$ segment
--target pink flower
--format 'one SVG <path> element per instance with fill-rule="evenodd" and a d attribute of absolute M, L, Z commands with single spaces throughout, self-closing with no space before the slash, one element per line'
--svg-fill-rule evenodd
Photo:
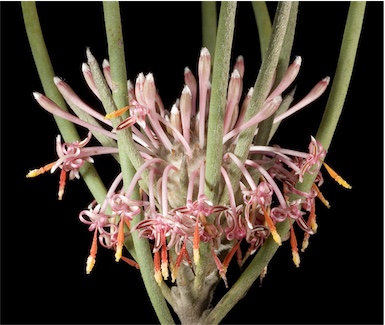
<path fill-rule="evenodd" d="M 228 199 L 215 205 L 205 196 L 206 173 L 207 121 L 211 89 L 210 81 L 211 57 L 207 49 L 203 47 L 198 60 L 198 79 L 188 67 L 184 72 L 184 83 L 180 96 L 169 110 L 164 107 L 152 74 L 139 74 L 134 83 L 127 81 L 129 105 L 103 116 L 83 102 L 64 81 L 55 77 L 55 83 L 69 105 L 73 105 L 103 124 L 90 123 L 62 110 L 44 95 L 35 93 L 35 98 L 41 106 L 50 112 L 90 130 L 88 137 L 80 142 L 66 143 L 57 145 L 58 160 L 42 170 L 60 168 L 72 178 L 79 178 L 79 170 L 85 161 L 92 162 L 95 155 L 104 154 L 118 154 L 116 133 L 130 127 L 137 151 L 142 161 L 130 183 L 125 185 L 125 191 L 117 189 L 122 179 L 121 173 L 113 182 L 103 203 L 82 211 L 79 217 L 99 239 L 103 246 L 116 250 L 116 259 L 120 259 L 125 238 L 135 231 L 153 245 L 155 277 L 158 282 L 167 280 L 170 267 L 173 282 L 182 261 L 193 269 L 199 264 L 199 247 L 202 240 L 209 245 L 220 276 L 226 281 L 226 271 L 232 257 L 236 254 L 240 265 L 261 246 L 270 234 L 279 245 L 290 237 L 295 263 L 299 264 L 298 250 L 293 231 L 281 238 L 276 229 L 276 224 L 287 220 L 292 224 L 297 223 L 307 236 L 314 233 L 314 201 L 319 192 L 315 189 L 306 194 L 295 189 L 295 184 L 303 181 L 304 173 L 317 173 L 316 184 L 322 185 L 322 175 L 319 170 L 326 153 L 318 141 L 312 136 L 308 152 L 304 152 L 267 145 L 263 146 L 250 145 L 248 156 L 244 162 L 234 154 L 234 147 L 240 134 L 247 129 L 260 123 L 276 113 L 286 92 L 298 75 L 302 61 L 299 57 L 289 66 L 280 83 L 271 90 L 259 112 L 246 122 L 245 114 L 254 90 L 250 88 L 244 95 L 243 77 L 245 69 L 244 57 L 238 57 L 230 76 L 224 117 L 223 150 L 220 191 L 228 194 Z M 275 124 L 314 101 L 324 92 L 329 82 L 329 77 L 323 79 L 302 99 L 284 113 L 274 117 Z M 82 69 L 86 82 L 95 95 L 100 98 L 93 75 L 88 65 L 84 64 Z M 98 147 L 86 147 L 93 133 L 109 144 Z M 241 175 L 236 185 L 232 185 L 230 164 L 235 164 Z M 127 111 L 130 115 L 113 129 L 111 120 Z M 103 61 L 103 71 L 108 85 L 112 87 L 108 61 Z M 132 193 L 138 185 L 142 188 L 140 201 L 131 199 Z M 143 218 L 131 230 L 129 221 L 139 217 Z M 241 241 L 248 243 L 247 252 L 242 252 Z M 299 199 L 289 202 L 290 194 L 300 195 Z M 38 171 L 30 171 L 29 177 L 41 172 Z M 96 250 L 89 265 L 95 258 Z"/>

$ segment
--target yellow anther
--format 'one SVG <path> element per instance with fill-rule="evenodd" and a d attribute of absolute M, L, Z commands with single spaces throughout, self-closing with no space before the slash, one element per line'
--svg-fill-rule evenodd
<path fill-rule="evenodd" d="M 155 251 L 157 252 L 154 252 L 154 275 L 155 279 L 159 286 L 160 285 L 161 285 L 163 279 L 162 276 L 160 262 L 160 256 L 159 251 Z"/>
<path fill-rule="evenodd" d="M 282 245 L 282 241 L 280 236 L 276 230 L 277 229 L 273 229 L 271 232 L 273 238 L 276 243 L 280 246 Z"/>
<path fill-rule="evenodd" d="M 307 233 L 306 233 L 302 242 L 302 246 L 301 251 L 304 252 L 308 246 L 309 244 L 309 239 L 310 235 Z"/>
<path fill-rule="evenodd" d="M 200 259 L 199 246 L 198 248 L 194 248 L 193 251 L 193 257 L 195 265 L 198 265 Z"/>
<path fill-rule="evenodd" d="M 155 275 L 155 279 L 159 286 L 160 284 L 161 286 L 162 280 L 162 274 L 160 270 L 158 270 L 157 272 L 156 270 L 154 277 Z"/>
<path fill-rule="evenodd" d="M 48 171 L 53 167 L 56 162 L 52 162 L 40 168 L 29 171 L 27 175 L 25 176 L 28 178 L 32 178 L 42 174 Z"/>
<path fill-rule="evenodd" d="M 86 273 L 89 274 L 92 270 L 95 264 L 95 259 L 96 261 L 95 257 L 90 255 L 87 259 L 86 266 Z"/>
<path fill-rule="evenodd" d="M 122 251 L 123 245 L 122 245 L 118 243 L 116 248 L 115 259 L 116 262 L 120 262 L 119 261 L 122 256 Z"/>
<path fill-rule="evenodd" d="M 39 168 L 41 169 L 36 169 L 29 171 L 27 175 L 25 176 L 28 178 L 30 178 L 35 177 L 44 173 L 45 172 L 43 168 Z"/>
<path fill-rule="evenodd" d="M 89 274 L 92 270 L 95 264 L 97 251 L 97 227 L 94 232 L 93 240 L 92 243 L 90 251 L 90 254 L 87 259 L 86 266 L 86 273 Z"/>
<path fill-rule="evenodd" d="M 292 251 L 293 261 L 297 268 L 298 266 L 299 268 L 300 262 L 300 257 L 298 252 L 296 251 Z"/>
<path fill-rule="evenodd" d="M 350 189 L 353 187 L 349 184 L 339 175 L 328 165 L 324 162 L 323 163 L 323 164 L 330 175 L 337 183 L 344 187 L 348 189 Z"/>
<path fill-rule="evenodd" d="M 198 265 L 200 257 L 199 248 L 200 238 L 199 233 L 199 229 L 198 224 L 199 216 L 198 216 L 195 227 L 193 242 L 193 258 L 195 265 Z M 203 214 L 202 215 L 204 218 Z"/>
<path fill-rule="evenodd" d="M 120 116 L 130 108 L 130 106 L 126 106 L 113 112 L 105 115 L 105 118 L 108 119 L 114 118 Z"/>
<path fill-rule="evenodd" d="M 315 233 L 317 232 L 318 226 L 318 225 L 315 220 L 311 220 L 311 223 L 310 224 L 311 228 L 314 232 Z"/>
<path fill-rule="evenodd" d="M 122 255 L 122 251 L 124 243 L 124 219 L 120 219 L 119 224 L 118 235 L 116 248 L 115 259 L 117 263 L 120 259 Z"/>
<path fill-rule="evenodd" d="M 282 245 L 282 241 L 280 236 L 277 231 L 273 221 L 272 220 L 269 214 L 270 209 L 268 209 L 266 210 L 262 205 L 262 209 L 264 213 L 265 219 L 265 221 L 267 225 L 270 230 L 272 236 L 275 242 L 280 246 Z"/>
<path fill-rule="evenodd" d="M 169 275 L 168 268 L 168 263 L 163 261 L 162 260 L 161 267 L 161 272 L 164 279 L 167 280 Z"/>

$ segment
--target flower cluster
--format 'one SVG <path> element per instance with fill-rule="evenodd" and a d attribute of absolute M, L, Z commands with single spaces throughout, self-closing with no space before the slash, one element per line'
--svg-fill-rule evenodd
<path fill-rule="evenodd" d="M 87 274 L 91 271 L 95 261 L 98 242 L 103 246 L 114 250 L 117 262 L 121 259 L 137 267 L 134 261 L 124 256 L 123 249 L 125 242 L 132 232 L 138 232 L 139 236 L 148 239 L 152 245 L 155 277 L 158 283 L 169 278 L 170 272 L 173 283 L 177 278 L 180 266 L 184 265 L 194 271 L 200 260 L 199 249 L 202 242 L 209 245 L 213 260 L 227 286 L 226 271 L 232 257 L 236 254 L 238 263 L 241 267 L 250 255 L 254 254 L 270 234 L 278 245 L 290 238 L 294 262 L 297 267 L 300 262 L 294 223 L 304 232 L 303 251 L 308 244 L 308 237 L 316 232 L 315 209 L 315 200 L 317 196 L 328 206 L 318 187 L 324 182 L 320 170 L 326 152 L 315 138 L 311 137 L 308 153 L 274 146 L 251 145 L 246 160 L 242 161 L 233 151 L 241 132 L 267 119 L 274 114 L 275 124 L 317 99 L 327 88 L 329 77 L 322 79 L 306 96 L 284 112 L 276 113 L 282 104 L 284 95 L 297 76 L 301 65 L 301 57 L 296 57 L 277 86 L 271 90 L 259 112 L 251 119 L 245 121 L 245 115 L 254 90 L 250 88 L 245 96 L 243 90 L 244 61 L 242 57 L 237 58 L 229 81 L 223 131 L 223 152 L 218 202 L 210 202 L 205 194 L 207 125 L 210 96 L 210 81 L 211 59 L 208 49 L 202 48 L 198 64 L 198 79 L 187 67 L 184 72 L 185 84 L 180 96 L 170 110 L 166 109 L 156 89 L 153 75 L 140 73 L 134 83 L 127 81 L 129 106 L 104 116 L 84 103 L 62 79 L 54 78 L 56 86 L 71 107 L 75 105 L 85 113 L 104 123 L 106 127 L 97 126 L 62 110 L 51 100 L 39 93 L 34 93 L 37 102 L 48 111 L 71 121 L 88 129 L 90 133 L 84 141 L 61 144 L 60 135 L 57 140 L 57 151 L 59 159 L 53 163 L 29 173 L 28 177 L 35 176 L 45 171 L 60 168 L 62 176 L 69 172 L 70 178 L 79 177 L 79 169 L 85 161 L 92 162 L 92 156 L 103 154 L 117 154 L 117 133 L 129 127 L 142 162 L 131 182 L 123 191 L 121 171 L 112 183 L 103 202 L 93 202 L 88 209 L 80 212 L 79 219 L 94 233 L 91 251 L 86 268 Z M 294 186 L 303 180 L 305 173 L 317 173 L 316 180 L 309 194 L 300 191 Z M 90 67 L 85 63 L 82 69 L 86 82 L 95 95 L 100 98 Z M 102 134 L 110 139 L 110 145 L 86 147 L 93 133 Z M 290 233 L 281 236 L 277 231 L 276 224 L 284 221 L 290 221 Z M 107 84 L 112 87 L 108 61 L 103 62 L 103 71 Z M 110 121 L 128 112 L 128 116 L 113 128 Z M 240 176 L 234 181 L 229 166 L 236 166 Z M 134 201 L 132 194 L 139 183 L 141 190 L 139 199 Z M 61 176 L 59 195 L 60 200 L 64 190 L 64 177 Z M 129 223 L 135 218 L 141 219 L 133 228 Z M 334 174 L 340 183 L 345 182 Z"/>

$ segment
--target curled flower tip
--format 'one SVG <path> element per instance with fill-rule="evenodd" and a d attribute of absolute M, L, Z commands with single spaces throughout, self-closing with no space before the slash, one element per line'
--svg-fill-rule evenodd
<path fill-rule="evenodd" d="M 330 82 L 330 78 L 331 77 L 327 76 L 326 77 L 322 79 L 322 83 L 323 81 L 327 86 Z"/>
<path fill-rule="evenodd" d="M 294 62 L 296 65 L 300 66 L 302 63 L 302 57 L 300 56 L 296 56 Z"/>
<path fill-rule="evenodd" d="M 56 76 L 54 76 L 53 80 L 55 84 L 56 85 L 57 85 L 62 82 L 62 79 Z"/>
<path fill-rule="evenodd" d="M 34 98 L 38 101 L 43 95 L 41 93 L 37 92 L 33 92 L 33 94 Z"/>
<path fill-rule="evenodd" d="M 323 164 L 330 176 L 340 185 L 348 189 L 350 189 L 353 187 L 349 184 L 339 175 L 328 165 L 324 162 L 323 163 Z"/>
<path fill-rule="evenodd" d="M 102 68 L 109 68 L 110 66 L 109 61 L 106 59 L 104 59 L 102 63 Z"/>
<path fill-rule="evenodd" d="M 114 118 L 120 116 L 130 108 L 130 106 L 126 106 L 113 112 L 105 115 L 105 119 L 109 119 Z"/>

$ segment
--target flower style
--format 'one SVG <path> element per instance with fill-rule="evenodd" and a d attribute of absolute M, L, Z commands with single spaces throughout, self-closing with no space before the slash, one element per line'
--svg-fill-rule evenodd
<path fill-rule="evenodd" d="M 249 120 L 245 121 L 245 114 L 253 91 L 251 87 L 243 97 L 243 78 L 245 67 L 243 57 L 238 57 L 230 77 L 224 121 L 220 190 L 222 199 L 214 205 L 205 194 L 205 181 L 208 104 L 210 100 L 210 80 L 211 58 L 208 49 L 202 48 L 199 59 L 197 79 L 189 68 L 185 68 L 184 75 L 185 84 L 180 96 L 168 111 L 157 92 L 153 75 L 140 73 L 134 83 L 127 81 L 129 105 L 104 116 L 83 102 L 64 81 L 55 77 L 55 84 L 70 106 L 75 106 L 107 126 L 88 122 L 62 110 L 52 101 L 43 95 L 35 93 L 36 101 L 48 111 L 71 121 L 89 130 L 88 136 L 84 141 L 60 144 L 60 135 L 57 139 L 57 151 L 59 158 L 56 162 L 29 173 L 27 177 L 35 176 L 47 170 L 62 169 L 62 173 L 70 172 L 70 178 L 79 177 L 79 169 L 85 161 L 93 162 L 92 156 L 100 154 L 117 154 L 117 133 L 130 127 L 141 162 L 130 184 L 119 189 L 122 178 L 121 172 L 109 189 L 104 202 L 90 205 L 89 209 L 81 212 L 78 218 L 94 232 L 92 247 L 86 269 L 90 273 L 96 258 L 97 236 L 101 245 L 116 251 L 116 260 L 127 258 L 122 255 L 125 241 L 133 231 L 151 242 L 154 256 L 154 272 L 156 280 L 159 284 L 168 279 L 170 269 L 172 282 L 178 279 L 178 269 L 184 265 L 195 273 L 200 260 L 200 242 L 207 243 L 211 249 L 212 259 L 227 287 L 226 270 L 235 253 L 240 266 L 261 247 L 270 234 L 278 245 L 290 238 L 294 262 L 297 267 L 300 262 L 294 227 L 294 222 L 305 232 L 302 252 L 308 244 L 309 235 L 316 233 L 315 212 L 315 196 L 326 202 L 318 188 L 324 180 L 320 171 L 326 152 L 315 138 L 311 137 L 309 152 L 304 152 L 272 146 L 250 145 L 248 156 L 244 162 L 234 154 L 234 146 L 243 131 L 262 122 L 277 112 L 287 91 L 298 75 L 302 61 L 300 57 L 296 57 L 277 86 L 271 90 L 259 112 Z M 317 83 L 308 94 L 285 112 L 274 117 L 275 124 L 316 100 L 326 89 L 330 79 L 326 77 Z M 304 173 L 317 173 L 317 178 L 309 194 L 296 189 L 295 184 L 303 181 Z M 97 81 L 88 64 L 83 64 L 82 71 L 88 86 L 98 98 Z M 93 134 L 106 137 L 112 146 L 86 147 Z M 276 224 L 289 220 L 291 227 L 290 233 L 281 236 L 277 231 Z M 109 65 L 105 59 L 103 66 L 105 81 L 112 87 Z M 232 181 L 230 169 L 232 163 L 241 173 L 240 180 Z M 139 200 L 130 199 L 138 183 L 141 189 Z M 118 118 L 126 112 L 130 115 L 113 126 L 110 120 Z M 240 244 L 243 240 L 248 246 L 247 252 L 243 252 Z M 140 218 L 138 223 L 131 229 L 130 222 L 135 218 Z M 344 182 L 336 173 L 335 178 L 340 184 Z M 63 189 L 61 185 L 59 193 L 61 199 Z"/>
<path fill-rule="evenodd" d="M 56 138 L 56 151 L 59 159 L 38 169 L 30 170 L 26 176 L 28 178 L 35 177 L 50 170 L 52 174 L 57 168 L 61 169 L 60 179 L 59 184 L 58 199 L 61 200 L 63 196 L 67 177 L 67 173 L 69 173 L 69 179 L 80 178 L 79 169 L 83 166 L 85 162 L 93 163 L 94 161 L 91 156 L 99 154 L 113 153 L 118 151 L 114 148 L 110 148 L 100 147 L 95 147 L 87 148 L 85 147 L 89 142 L 92 136 L 92 132 L 88 132 L 87 137 L 81 141 L 76 141 L 69 143 L 67 142 L 61 143 L 61 137 L 59 134 Z M 42 95 L 36 93 L 36 97 L 41 97 Z"/>

